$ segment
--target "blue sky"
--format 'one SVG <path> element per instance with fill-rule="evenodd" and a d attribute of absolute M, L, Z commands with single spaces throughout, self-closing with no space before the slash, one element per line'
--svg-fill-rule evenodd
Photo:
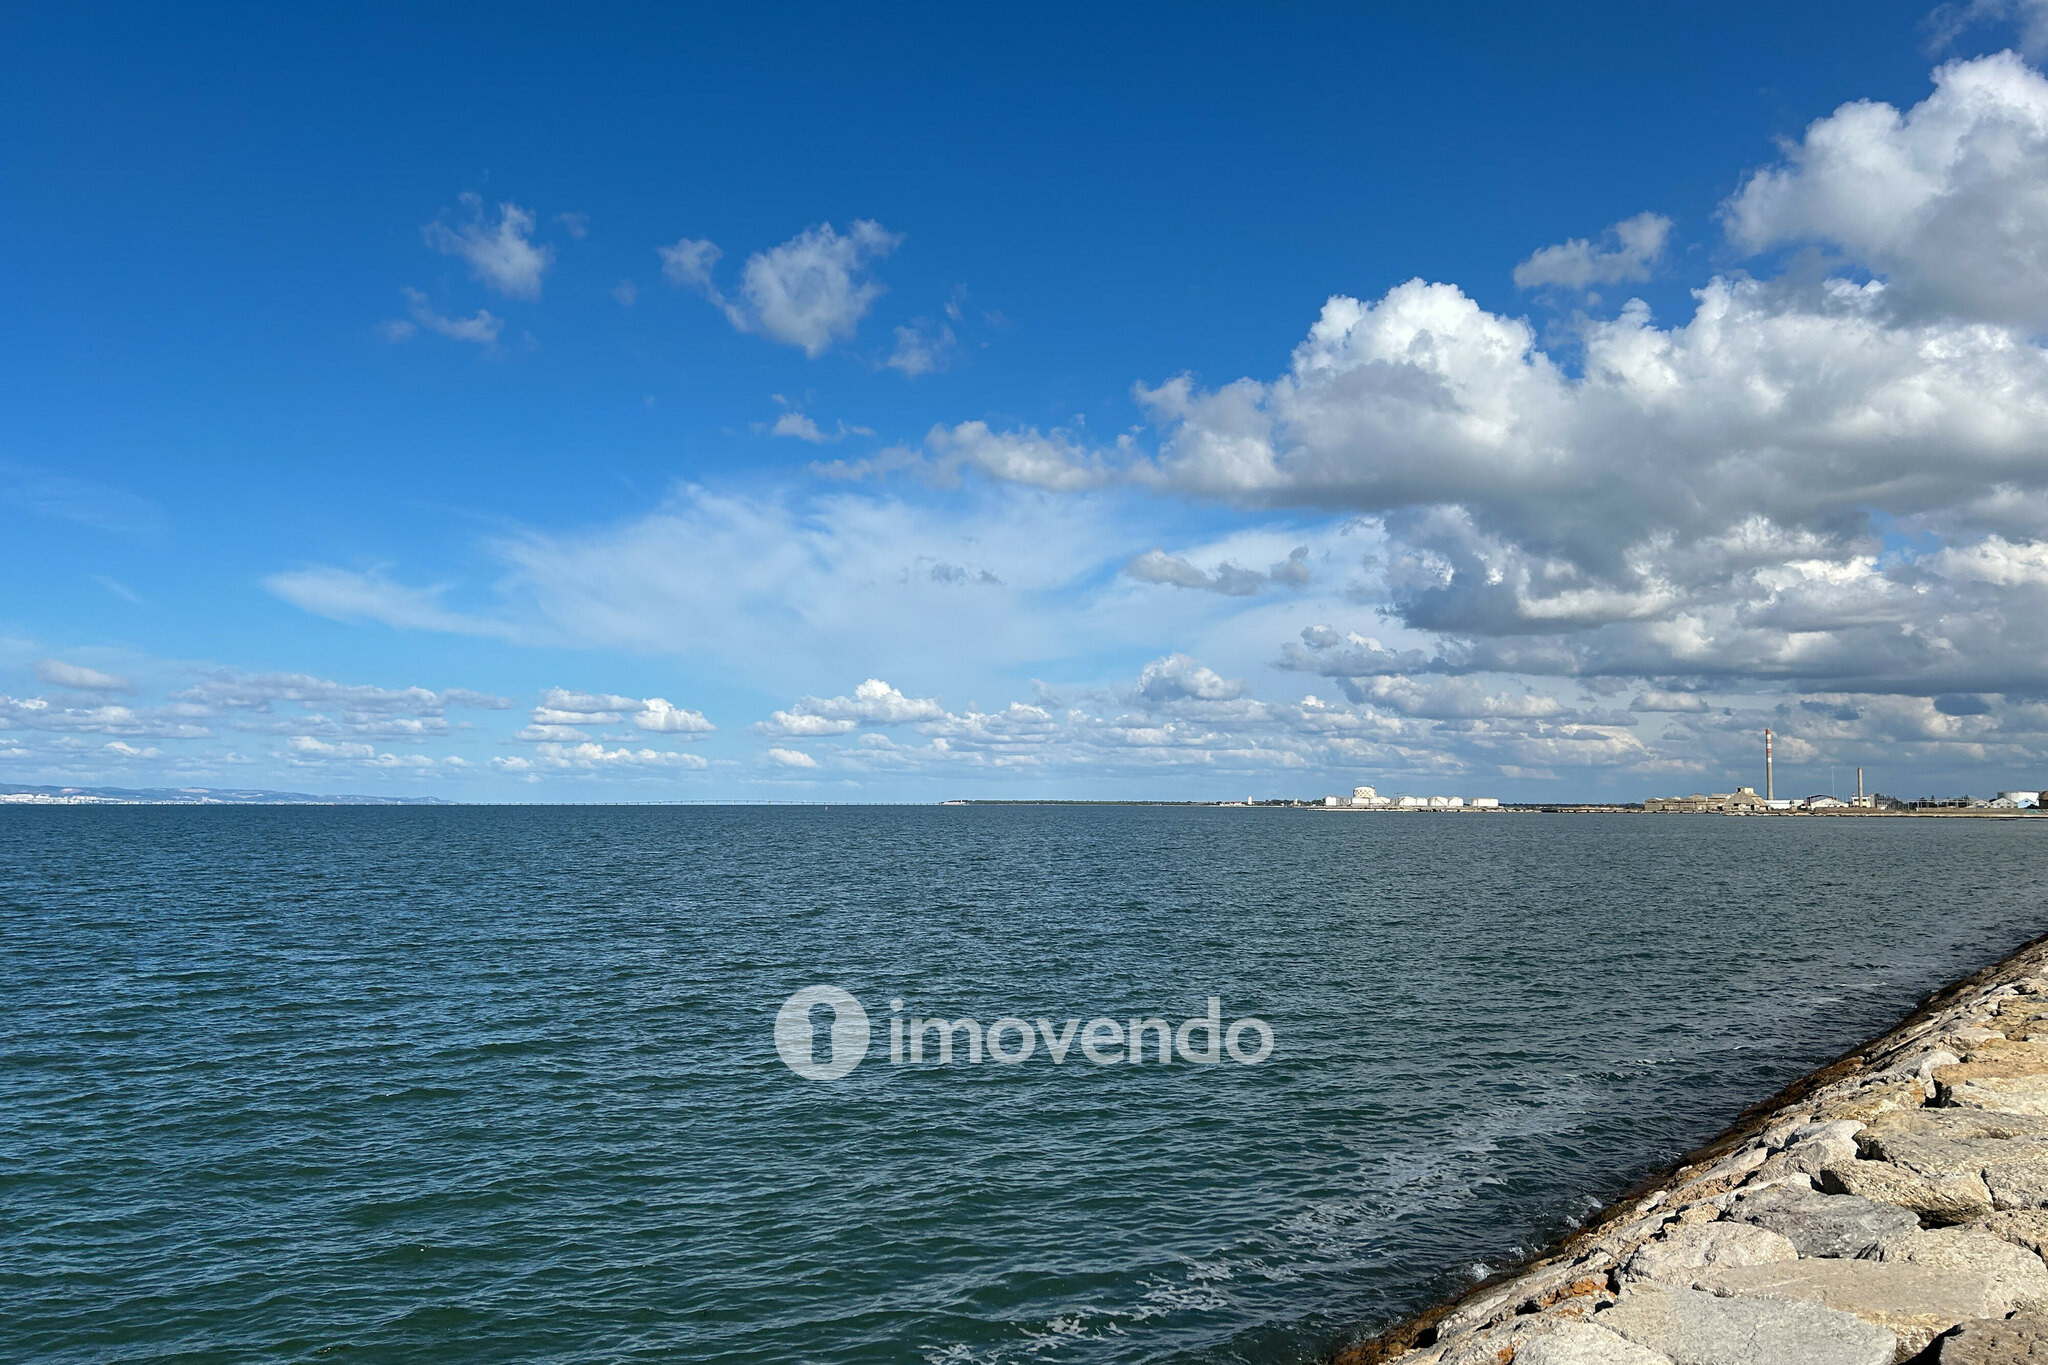
<path fill-rule="evenodd" d="M 1749 779 L 1753 731 L 1772 723 L 1797 781 L 1861 761 L 1897 789 L 2035 787 L 2048 767 L 2041 653 L 2019 638 L 2044 599 L 2040 259 L 2039 7 L 1985 2 L 1931 16 L 1924 5 L 1643 7 L 1167 7 L 607 9 L 17 8 L 5 24 L 0 377 L 0 522 L 11 550 L 0 622 L 0 780 L 384 791 L 495 799 L 923 799 L 951 795 L 1272 795 L 1348 788 L 1625 798 Z M 1970 237 L 1992 206 L 2008 237 Z"/>

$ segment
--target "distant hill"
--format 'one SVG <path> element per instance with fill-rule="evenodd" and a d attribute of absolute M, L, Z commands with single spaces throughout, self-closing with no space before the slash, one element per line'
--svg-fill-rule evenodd
<path fill-rule="evenodd" d="M 0 783 L 0 804 L 223 804 L 246 805 L 291 804 L 356 805 L 452 805 L 456 803 L 433 797 L 391 797 L 360 795 L 325 795 L 252 789 L 215 789 L 195 787 L 135 789 L 77 786 L 27 786 Z"/>

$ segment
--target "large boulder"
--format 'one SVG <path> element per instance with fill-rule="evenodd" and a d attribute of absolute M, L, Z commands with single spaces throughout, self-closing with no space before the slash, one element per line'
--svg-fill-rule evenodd
<path fill-rule="evenodd" d="M 1942 1339 L 1936 1359 L 1942 1365 L 2025 1365 L 2029 1362 L 2048 1362 L 2048 1315 L 2023 1314 L 2012 1317 L 1976 1320 L 1963 1323 Z"/>
<path fill-rule="evenodd" d="M 1828 1195 L 1792 1186 L 1779 1186 L 1753 1194 L 1739 1193 L 1729 1209 L 1729 1217 L 1766 1228 L 1788 1239 L 1802 1257 L 1855 1257 L 1874 1255 L 1887 1240 L 1920 1233 L 1919 1220 L 1913 1213 L 1896 1205 L 1848 1194 Z"/>
<path fill-rule="evenodd" d="M 1894 1334 L 1907 1353 L 1921 1349 L 1940 1333 L 1967 1319 L 2000 1316 L 2012 1312 L 2021 1302 L 2014 1285 L 1989 1272 L 1907 1262 L 1818 1258 L 1765 1266 L 1707 1268 L 1693 1273 L 1692 1286 L 1719 1295 L 1803 1301 L 1843 1311 Z"/>
<path fill-rule="evenodd" d="M 2048 1304 L 2048 1268 L 2037 1253 L 1979 1226 L 1964 1226 L 1936 1229 L 1887 1240 L 1878 1250 L 1878 1259 L 1985 1276 L 1990 1292 L 2013 1309 L 2028 1310 Z"/>
<path fill-rule="evenodd" d="M 1789 1239 L 1770 1229 L 1749 1224 L 1725 1221 L 1678 1224 L 1636 1250 L 1622 1269 L 1626 1277 L 1681 1280 L 1695 1270 L 1715 1266 L 1751 1266 L 1796 1260 L 1799 1251 Z"/>
<path fill-rule="evenodd" d="M 1671 1360 L 1676 1365 L 1893 1365 L 1898 1343 L 1893 1332 L 1819 1303 L 1759 1298 L 1725 1298 L 1697 1290 L 1644 1284 L 1624 1294 L 1616 1304 L 1596 1315 L 1593 1323 Z"/>
<path fill-rule="evenodd" d="M 1564 1324 L 1551 1333 L 1534 1338 L 1519 1348 L 1513 1358 L 1514 1365 L 1675 1365 L 1671 1357 L 1631 1341 L 1605 1328 L 1589 1323 Z"/>

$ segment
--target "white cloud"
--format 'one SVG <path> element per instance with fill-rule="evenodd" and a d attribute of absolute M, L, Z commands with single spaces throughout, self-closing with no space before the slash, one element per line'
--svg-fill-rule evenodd
<path fill-rule="evenodd" d="M 799 411 L 792 409 L 782 412 L 768 429 L 771 436 L 790 437 L 814 444 L 835 443 L 851 435 L 874 435 L 872 429 L 848 424 L 842 418 L 833 430 L 828 432 L 820 428 L 813 419 Z"/>
<path fill-rule="evenodd" d="M 582 742 L 585 737 L 575 727 L 630 723 L 639 730 L 665 734 L 704 735 L 717 729 L 701 712 L 679 708 L 660 696 L 642 699 L 622 695 L 582 692 L 559 688 L 548 688 L 530 714 L 530 724 L 514 737 L 529 742 Z"/>
<path fill-rule="evenodd" d="M 1175 654 L 1150 662 L 1140 671 L 1134 695 L 1155 705 L 1185 700 L 1216 701 L 1232 700 L 1243 696 L 1247 688 L 1242 681 L 1224 679 L 1212 669 L 1183 654 Z"/>
<path fill-rule="evenodd" d="M 622 747 L 608 749 L 600 742 L 586 740 L 574 743 L 543 742 L 537 745 L 531 765 L 546 769 L 591 771 L 604 769 L 667 768 L 698 770 L 708 768 L 710 762 L 700 755 L 684 752 Z M 513 766 L 508 762 L 500 766 Z"/>
<path fill-rule="evenodd" d="M 750 255 L 742 270 L 738 299 L 728 298 L 715 283 L 714 268 L 723 253 L 709 240 L 683 238 L 672 246 L 656 248 L 668 281 L 701 292 L 723 312 L 735 328 L 801 348 L 812 358 L 855 334 L 858 324 L 885 289 L 869 274 L 872 261 L 888 254 L 902 239 L 871 220 L 856 220 L 842 237 L 829 223 L 816 225 L 776 247 Z"/>
<path fill-rule="evenodd" d="M 1515 268 L 1512 279 L 1519 289 L 1555 286 L 1581 291 L 1594 285 L 1647 280 L 1662 257 L 1672 225 L 1671 219 L 1647 211 L 1610 227 L 1600 245 L 1579 237 L 1540 249 Z"/>
<path fill-rule="evenodd" d="M 632 722 L 637 728 L 651 732 L 697 734 L 709 733 L 716 728 L 700 712 L 674 707 L 662 697 L 646 698 L 641 708 L 632 715 Z"/>
<path fill-rule="evenodd" d="M 460 258 L 468 264 L 477 280 L 510 297 L 531 300 L 540 297 L 543 276 L 555 257 L 553 246 L 536 246 L 530 239 L 536 223 L 534 213 L 509 202 L 499 205 L 497 222 L 490 222 L 481 197 L 469 192 L 460 197 L 466 218 L 452 226 L 439 219 L 421 229 L 428 245 L 437 251 Z"/>
<path fill-rule="evenodd" d="M 468 318 L 446 316 L 434 311 L 424 293 L 408 287 L 400 291 L 407 301 L 411 321 L 397 320 L 382 324 L 383 334 L 391 341 L 402 341 L 412 336 L 420 328 L 454 339 L 491 347 L 496 346 L 504 324 L 502 320 L 484 308 Z"/>
<path fill-rule="evenodd" d="M 133 684 L 124 678 L 87 667 L 75 665 L 52 659 L 36 661 L 34 668 L 39 680 L 52 686 L 87 692 L 133 692 Z"/>
<path fill-rule="evenodd" d="M 22 698 L 0 695 L 0 730 L 29 730 L 55 734 L 101 734 L 172 739 L 208 737 L 211 732 L 179 707 L 137 708 L 114 704 L 99 704 L 76 707 L 56 705 L 45 698 Z"/>
<path fill-rule="evenodd" d="M 911 378 L 942 371 L 951 365 L 958 343 L 952 327 L 929 319 L 920 319 L 911 325 L 894 328 L 895 348 L 883 364 Z"/>
<path fill-rule="evenodd" d="M 802 751 L 778 747 L 772 747 L 765 751 L 764 757 L 769 763 L 777 766 L 801 769 L 817 769 L 820 765 L 812 756 Z"/>
<path fill-rule="evenodd" d="M 682 238 L 671 246 L 656 247 L 656 254 L 661 263 L 663 277 L 673 284 L 709 293 L 715 292 L 712 272 L 718 260 L 722 258 L 723 251 L 709 240 Z"/>
<path fill-rule="evenodd" d="M 778 736 L 814 736 L 844 733 L 862 725 L 893 725 L 940 718 L 945 712 L 935 699 L 906 697 L 899 689 L 879 679 L 871 678 L 861 683 L 850 696 L 823 698 L 805 696 L 787 710 L 779 710 L 753 727 L 757 733 Z"/>
<path fill-rule="evenodd" d="M 1849 103 L 1809 126 L 1802 141 L 1787 147 L 1785 162 L 1752 174 L 1726 208 L 1730 236 L 1750 252 L 1802 241 L 1831 246 L 1888 278 L 1896 304 L 1913 311 L 2030 328 L 2048 327 L 2048 81 L 2010 52 L 1938 68 L 1933 94 L 1903 114 L 1891 105 L 1866 100 Z"/>

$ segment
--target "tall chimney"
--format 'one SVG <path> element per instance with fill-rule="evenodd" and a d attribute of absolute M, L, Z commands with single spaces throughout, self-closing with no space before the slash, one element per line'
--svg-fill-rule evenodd
<path fill-rule="evenodd" d="M 1764 731 L 1766 770 L 1766 787 L 1765 796 L 1766 800 L 1774 800 L 1774 785 L 1772 731 L 1768 728 Z"/>
<path fill-rule="evenodd" d="M 1863 768 L 1859 765 L 1857 769 L 1857 782 L 1856 793 L 1857 805 L 1862 806 L 1864 799 L 1864 791 Z"/>

